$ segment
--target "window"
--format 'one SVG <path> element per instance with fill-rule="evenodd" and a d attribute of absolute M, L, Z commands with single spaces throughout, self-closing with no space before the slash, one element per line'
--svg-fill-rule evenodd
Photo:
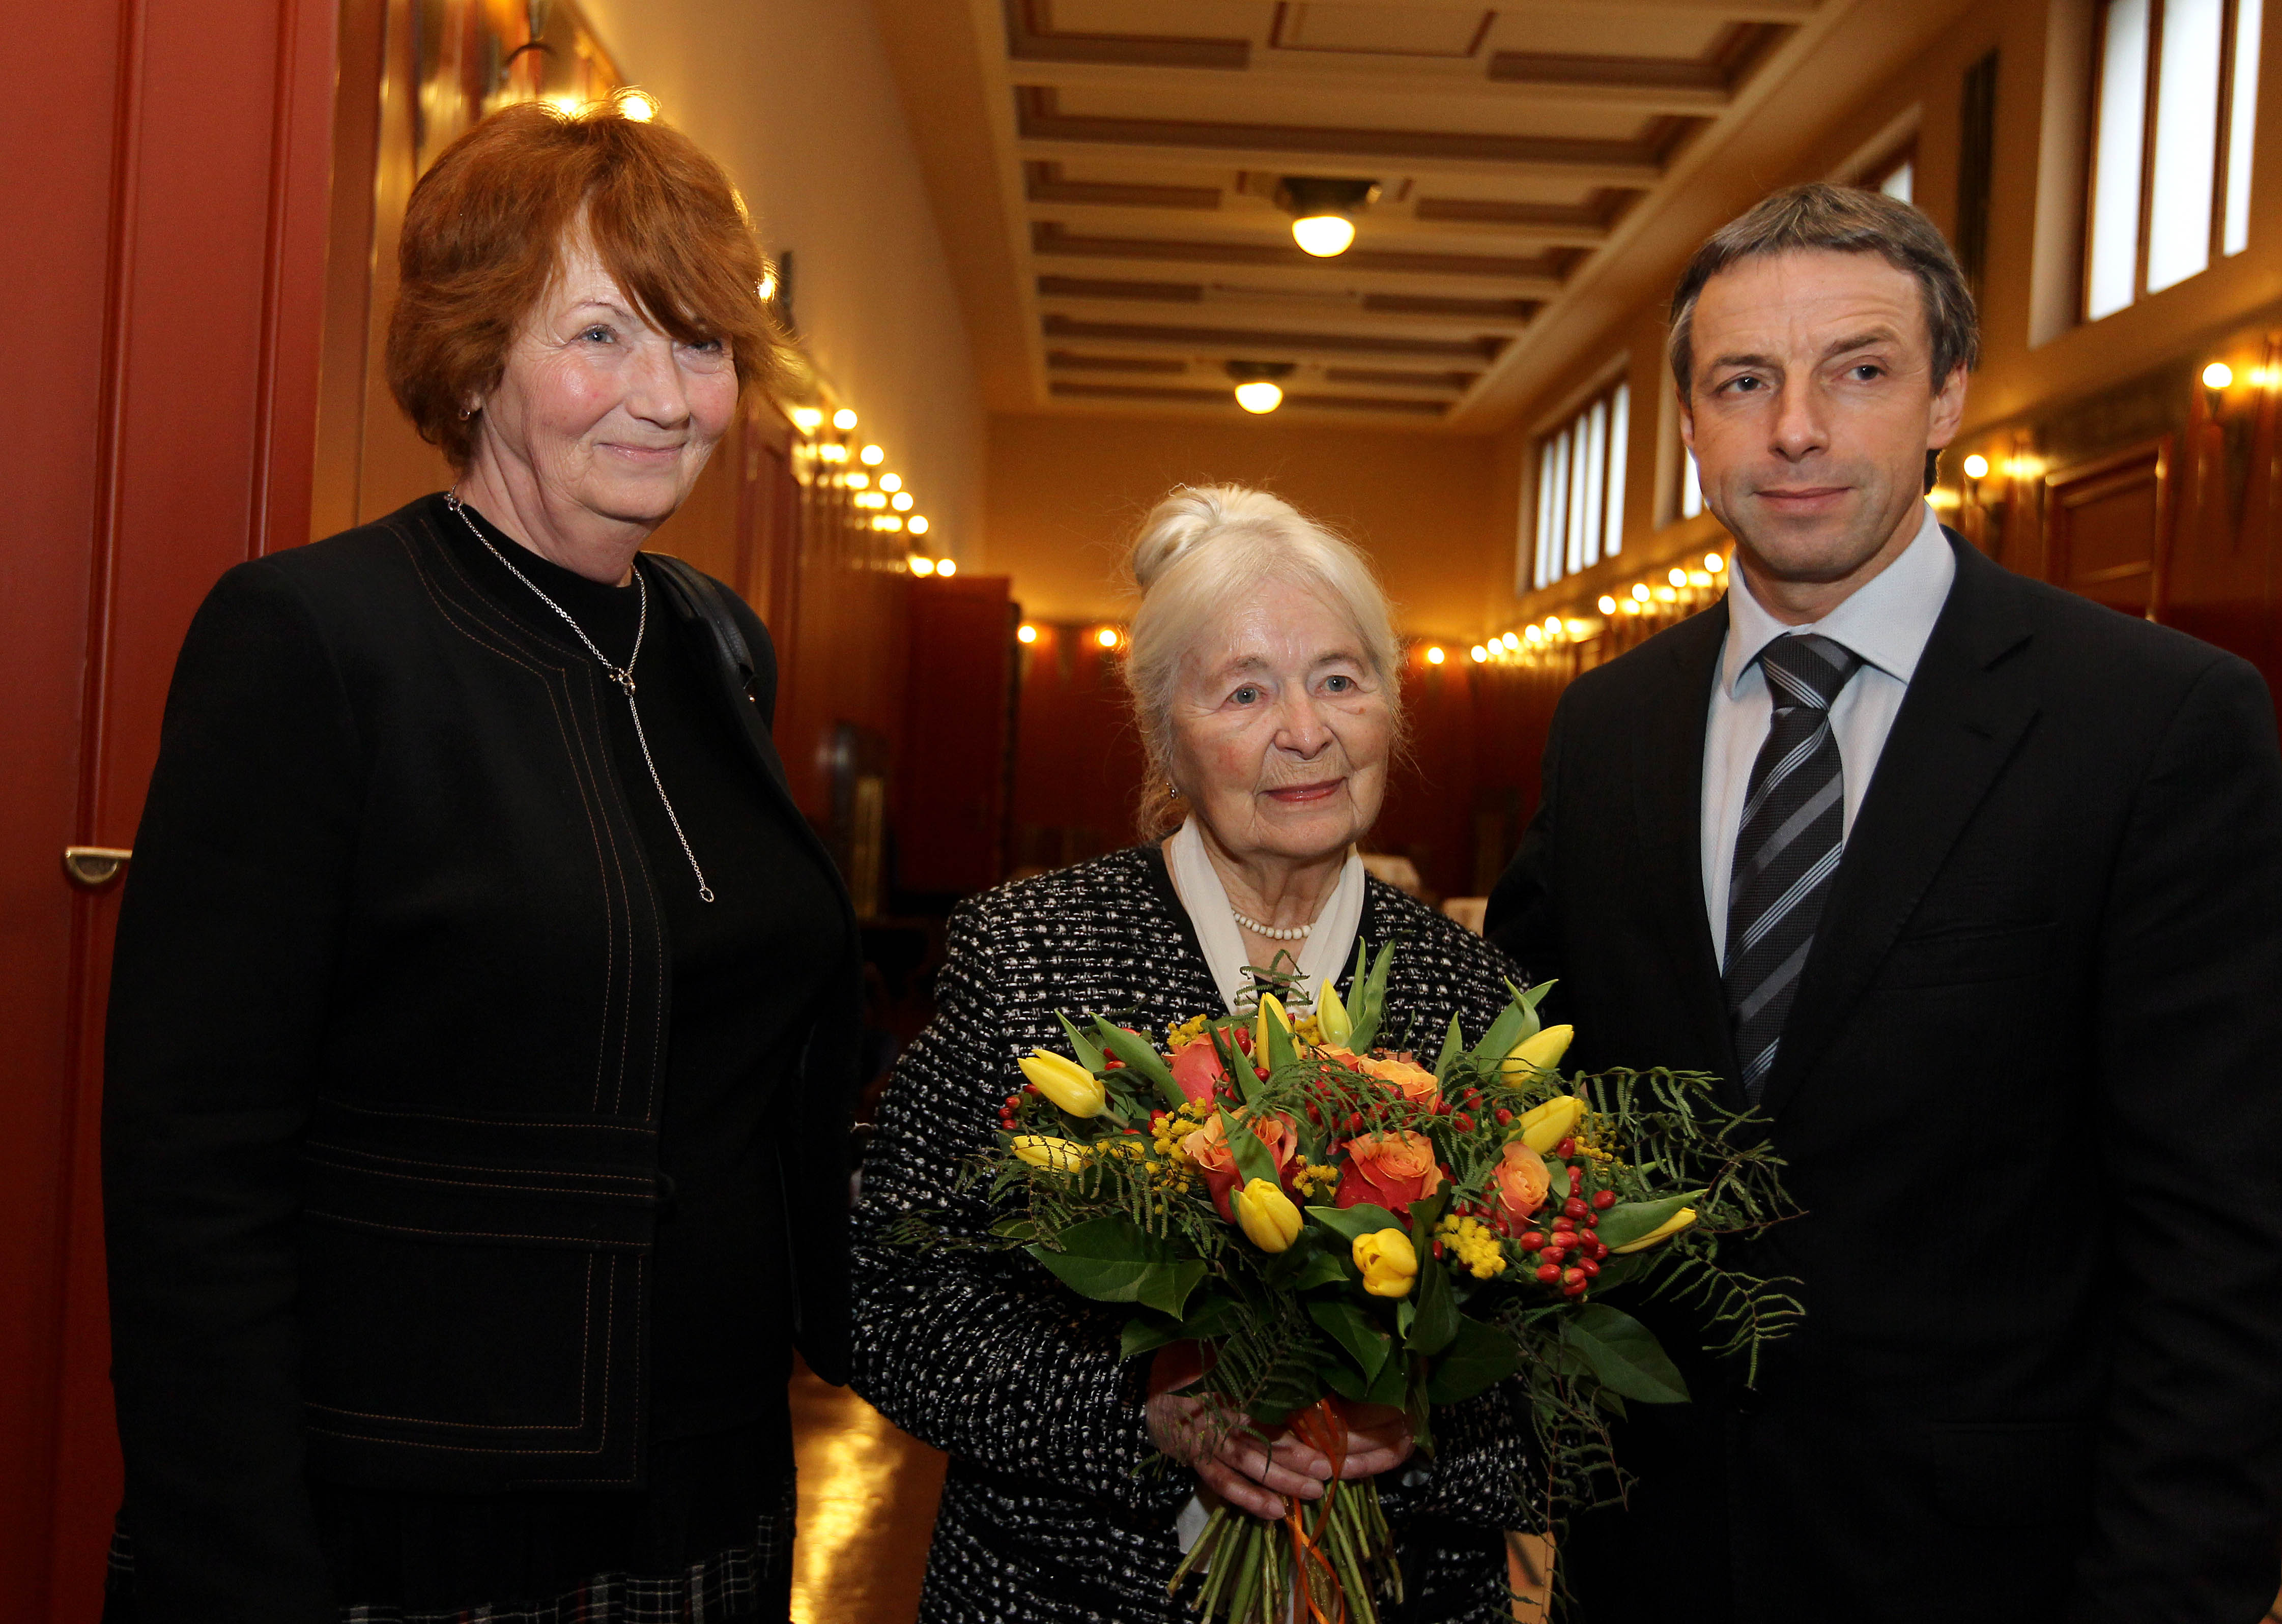
<path fill-rule="evenodd" d="M 1533 561 L 1527 586 L 1540 589 L 1621 551 L 1624 492 L 1629 432 L 1629 387 L 1620 381 L 1590 398 L 1566 423 L 1540 441 L 1536 474 Z"/>
<path fill-rule="evenodd" d="M 1862 175 L 1859 184 L 1868 189 L 1877 190 L 1906 203 L 1913 202 L 1915 149 L 1913 144 L 1892 154 L 1882 162 L 1871 166 Z"/>
<path fill-rule="evenodd" d="M 2086 319 L 2099 319 L 2201 272 L 2217 257 L 2240 252 L 2247 245 L 2250 178 L 2263 0 L 2104 0 L 2096 24 L 2084 305 Z"/>

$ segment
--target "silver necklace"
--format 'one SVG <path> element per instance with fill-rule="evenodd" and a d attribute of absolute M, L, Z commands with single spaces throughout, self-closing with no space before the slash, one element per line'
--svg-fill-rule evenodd
<path fill-rule="evenodd" d="M 637 739 L 664 811 L 696 878 L 700 901 L 710 904 L 715 899 L 659 776 L 646 738 L 638 705 L 633 667 L 637 662 L 646 630 L 647 589 L 638 568 L 633 571 L 638 592 L 638 627 L 633 649 L 625 667 L 616 666 L 602 653 L 573 617 L 501 553 L 478 529 L 454 491 L 446 494 L 447 506 L 457 514 L 483 546 L 568 625 L 602 668 L 610 680 L 620 685 L 627 700 Z"/>
<path fill-rule="evenodd" d="M 1305 940 L 1312 932 L 1312 923 L 1288 928 L 1273 927 L 1255 920 L 1231 907 L 1232 916 L 1240 926 L 1266 940 L 1285 941 Z"/>

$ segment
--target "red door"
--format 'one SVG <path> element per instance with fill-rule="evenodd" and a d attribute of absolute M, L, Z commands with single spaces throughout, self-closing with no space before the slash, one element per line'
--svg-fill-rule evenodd
<path fill-rule="evenodd" d="M 117 884 L 78 884 L 66 872 L 66 848 L 131 846 L 174 656 L 193 609 L 220 572 L 244 558 L 306 538 L 330 132 L 335 6 L 320 0 L 81 0 L 19 12 L 0 195 L 0 277 L 16 312 L 10 387 L 0 392 L 0 429 L 10 449 L 9 525 L 0 559 L 0 1594 L 10 1619 L 83 1621 L 99 1612 L 102 1558 L 119 1484 L 108 1380 L 97 1174 L 100 1042 Z M 108 860 L 82 858 L 82 880 L 98 878 Z"/>

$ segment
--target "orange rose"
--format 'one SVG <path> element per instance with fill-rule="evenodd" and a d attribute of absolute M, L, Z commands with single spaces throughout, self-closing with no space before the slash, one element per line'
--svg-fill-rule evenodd
<path fill-rule="evenodd" d="M 1440 1109 L 1439 1087 L 1432 1073 L 1409 1059 L 1398 1057 L 1365 1057 L 1360 1062 L 1362 1069 L 1367 1073 L 1393 1087 L 1407 1102 L 1429 1111 Z"/>
<path fill-rule="evenodd" d="M 1174 1053 L 1169 1067 L 1175 1080 L 1189 1100 L 1210 1103 L 1229 1077 L 1212 1041 L 1206 1040 L 1188 1044 Z"/>
<path fill-rule="evenodd" d="M 1421 1133 L 1408 1132 L 1370 1133 L 1346 1141 L 1347 1167 L 1338 1192 L 1337 1203 L 1342 1209 L 1368 1202 L 1407 1218 L 1410 1203 L 1437 1192 L 1447 1177 L 1436 1161 L 1431 1142 Z"/>
<path fill-rule="evenodd" d="M 1549 1172 L 1542 1156 L 1518 1141 L 1505 1145 L 1502 1158 L 1492 1172 L 1497 1226 L 1505 1233 L 1517 1233 L 1545 1201 L 1549 1190 Z"/>
<path fill-rule="evenodd" d="M 1183 1139 L 1182 1148 L 1205 1180 L 1220 1217 L 1233 1222 L 1230 1193 L 1244 1181 L 1222 1127 L 1222 1112 L 1215 1111 L 1201 1126 Z M 1300 1147 L 1296 1126 L 1281 1116 L 1264 1119 L 1247 1119 L 1246 1125 L 1269 1150 L 1276 1166 L 1279 1183 L 1288 1189 L 1292 1174 L 1296 1169 Z"/>

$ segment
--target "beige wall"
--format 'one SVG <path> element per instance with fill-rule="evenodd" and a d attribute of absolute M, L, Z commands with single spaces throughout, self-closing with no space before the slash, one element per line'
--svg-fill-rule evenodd
<path fill-rule="evenodd" d="M 932 522 L 929 543 L 971 562 L 982 519 L 985 429 L 973 355 L 907 127 L 869 0 L 582 0 L 585 11 L 630 82 L 654 94 L 668 117 L 729 169 L 770 251 L 796 251 L 795 311 L 805 344 L 834 392 L 860 414 L 860 434 L 882 445 Z"/>
<path fill-rule="evenodd" d="M 1828 178 L 1914 112 L 1919 123 L 1915 200 L 1953 236 L 1962 74 L 1991 49 L 1999 52 L 1994 180 L 1983 308 L 1983 362 L 1973 380 L 1960 448 L 1990 427 L 2115 385 L 2282 301 L 2282 27 L 2265 28 L 2249 250 L 2096 324 L 2072 321 L 2084 98 L 2092 0 L 1966 6 L 1930 45 L 1778 163 L 1719 166 L 1704 182 L 1723 200 L 1718 218 L 1731 217 L 1768 190 L 1799 181 Z M 1663 300 L 1692 244 L 1658 244 L 1630 268 L 1639 292 L 1628 308 L 1604 315 L 1572 364 L 1525 406 L 1497 444 L 1507 504 L 1518 503 L 1533 442 L 1569 398 L 1618 354 L 1628 355 L 1637 424 L 1646 429 L 1669 413 L 1670 383 L 1662 366 Z M 1482 619 L 1491 631 L 1585 605 L 1720 538 L 1712 518 L 1657 527 L 1670 504 L 1657 478 L 1670 464 L 1653 439 L 1635 438 L 1627 470 L 1626 554 L 1542 593 L 1515 595 L 1510 547 L 1487 559 L 1482 578 Z"/>
<path fill-rule="evenodd" d="M 1014 595 L 1033 619 L 1067 621 L 1122 615 L 1129 609 L 1119 579 L 1126 542 L 1153 504 L 1176 483 L 1242 483 L 1269 489 L 1360 542 L 1373 556 L 1407 632 L 1452 639 L 1467 634 L 1480 616 L 1474 584 L 1485 549 L 1510 548 L 1510 516 L 1494 507 L 1494 456 L 1490 442 L 1479 438 L 1353 429 L 1285 417 L 1221 422 L 994 414 L 990 420 L 985 569 L 1013 576 Z"/>

